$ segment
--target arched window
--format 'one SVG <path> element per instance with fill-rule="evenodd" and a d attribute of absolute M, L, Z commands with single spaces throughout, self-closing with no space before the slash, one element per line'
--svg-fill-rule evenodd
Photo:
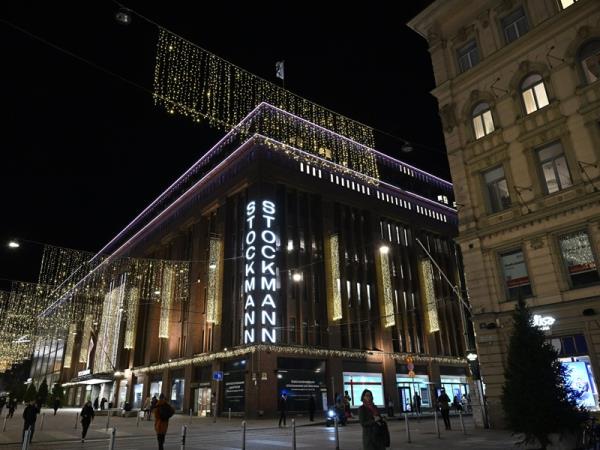
<path fill-rule="evenodd" d="M 545 86 L 541 75 L 534 73 L 525 78 L 521 85 L 522 98 L 526 109 L 527 114 L 534 112 L 548 105 L 549 101 L 547 95 Z"/>
<path fill-rule="evenodd" d="M 583 45 L 578 52 L 578 59 L 588 84 L 594 82 L 600 78 L 600 39 L 595 39 Z"/>
<path fill-rule="evenodd" d="M 494 131 L 494 125 L 492 116 L 489 104 L 485 102 L 480 102 L 482 103 L 477 104 L 473 110 L 472 117 L 474 133 L 476 140 L 487 135 Z"/>

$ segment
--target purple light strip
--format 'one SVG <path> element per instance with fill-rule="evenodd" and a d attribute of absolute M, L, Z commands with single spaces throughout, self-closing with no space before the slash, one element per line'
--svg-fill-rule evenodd
<path fill-rule="evenodd" d="M 343 140 L 351 142 L 357 146 L 362 148 L 370 152 L 374 152 L 383 159 L 386 159 L 405 166 L 415 171 L 437 180 L 442 183 L 452 188 L 452 183 L 415 167 L 411 165 L 384 154 L 377 150 L 355 141 L 347 137 L 341 135 L 331 130 L 325 128 L 317 124 L 315 124 L 292 113 L 288 112 L 270 104 L 264 102 L 260 104 L 264 104 L 273 109 L 282 113 L 293 117 L 300 121 L 307 123 L 313 127 L 318 128 L 326 133 L 334 135 Z"/>

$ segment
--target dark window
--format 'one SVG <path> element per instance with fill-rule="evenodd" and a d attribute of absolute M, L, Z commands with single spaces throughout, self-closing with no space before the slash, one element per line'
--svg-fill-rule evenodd
<path fill-rule="evenodd" d="M 569 170 L 562 146 L 558 141 L 543 148 L 538 150 L 538 158 L 540 162 L 541 168 L 545 183 L 545 187 L 546 193 L 553 193 L 572 186 L 571 176 Z"/>
<path fill-rule="evenodd" d="M 532 296 L 532 291 L 527 269 L 522 250 L 519 250 L 508 253 L 502 254 L 501 259 L 504 281 L 504 286 L 509 300 L 517 300 L 519 297 L 524 298 Z"/>
<path fill-rule="evenodd" d="M 488 171 L 483 174 L 486 187 L 486 193 L 490 212 L 496 212 L 501 211 L 511 206 L 509 193 L 503 167 L 501 166 Z"/>
<path fill-rule="evenodd" d="M 505 39 L 507 44 L 517 39 L 525 34 L 529 29 L 528 22 L 523 8 L 521 7 L 516 10 L 502 19 L 501 23 L 504 34 Z"/>
<path fill-rule="evenodd" d="M 472 67 L 473 67 L 479 63 L 479 57 L 477 45 L 474 39 L 470 41 L 470 42 L 458 50 L 457 53 L 458 61 L 461 74 Z"/>

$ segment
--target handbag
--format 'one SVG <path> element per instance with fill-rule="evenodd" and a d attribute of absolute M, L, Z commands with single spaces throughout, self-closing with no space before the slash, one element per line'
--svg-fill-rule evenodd
<path fill-rule="evenodd" d="M 378 425 L 378 429 L 377 427 L 380 442 L 387 448 L 391 445 L 389 429 L 386 421 L 382 420 Z"/>

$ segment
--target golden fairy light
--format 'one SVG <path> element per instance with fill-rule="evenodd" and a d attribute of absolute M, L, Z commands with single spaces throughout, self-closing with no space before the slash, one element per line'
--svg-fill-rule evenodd
<path fill-rule="evenodd" d="M 435 332 L 440 330 L 438 316 L 433 279 L 433 271 L 431 262 L 427 259 L 422 259 L 419 266 L 420 270 L 420 278 L 421 290 L 423 297 L 423 306 L 427 312 L 428 322 L 428 332 L 430 333 Z"/>

